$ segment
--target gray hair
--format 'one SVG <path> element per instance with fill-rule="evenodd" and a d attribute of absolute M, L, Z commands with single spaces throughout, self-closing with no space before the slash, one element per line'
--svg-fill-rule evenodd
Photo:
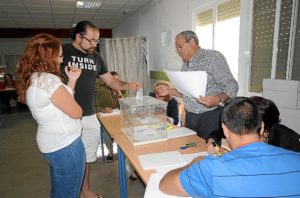
<path fill-rule="evenodd" d="M 190 30 L 185 30 L 187 31 L 183 31 L 179 33 L 176 37 L 181 36 L 183 36 L 187 42 L 192 39 L 194 39 L 195 43 L 199 46 L 199 41 L 197 36 L 196 33 Z"/>

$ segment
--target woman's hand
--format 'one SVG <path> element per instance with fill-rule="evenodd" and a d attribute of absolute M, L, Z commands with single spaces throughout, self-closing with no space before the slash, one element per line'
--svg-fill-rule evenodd
<path fill-rule="evenodd" d="M 68 78 L 68 80 L 71 80 L 76 81 L 79 77 L 81 74 L 81 69 L 77 68 L 79 67 L 72 66 L 70 67 L 65 67 L 65 72 Z"/>
<path fill-rule="evenodd" d="M 207 152 L 211 154 L 212 155 L 217 154 L 217 152 L 215 148 L 214 147 L 213 142 L 215 142 L 213 139 L 209 138 L 206 145 L 207 147 Z"/>

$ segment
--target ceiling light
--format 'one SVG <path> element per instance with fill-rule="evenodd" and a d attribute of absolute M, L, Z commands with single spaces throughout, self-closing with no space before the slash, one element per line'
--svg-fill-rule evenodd
<path fill-rule="evenodd" d="M 77 1 L 76 6 L 78 8 L 91 8 L 91 9 L 95 8 L 99 8 L 101 6 L 102 2 L 100 1 Z"/>

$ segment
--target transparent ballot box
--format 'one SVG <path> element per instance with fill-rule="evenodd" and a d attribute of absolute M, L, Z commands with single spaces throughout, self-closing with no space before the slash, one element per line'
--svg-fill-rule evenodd
<path fill-rule="evenodd" d="M 149 96 L 145 96 L 141 99 L 136 99 L 135 97 L 119 98 L 121 121 L 121 130 L 134 145 L 144 144 L 149 143 L 167 140 L 167 120 L 166 113 L 167 103 L 165 102 Z"/>

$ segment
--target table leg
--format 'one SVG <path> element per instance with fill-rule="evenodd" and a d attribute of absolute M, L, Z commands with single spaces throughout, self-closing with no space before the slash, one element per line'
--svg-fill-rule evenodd
<path fill-rule="evenodd" d="M 119 146 L 118 147 L 118 160 L 119 176 L 120 188 L 120 192 L 121 198 L 127 198 L 127 193 L 126 178 L 125 161 L 125 157 L 123 152 Z"/>
<path fill-rule="evenodd" d="M 104 143 L 103 136 L 104 130 L 101 124 L 100 127 L 100 141 L 101 147 L 102 161 L 105 161 L 104 148 Z"/>

